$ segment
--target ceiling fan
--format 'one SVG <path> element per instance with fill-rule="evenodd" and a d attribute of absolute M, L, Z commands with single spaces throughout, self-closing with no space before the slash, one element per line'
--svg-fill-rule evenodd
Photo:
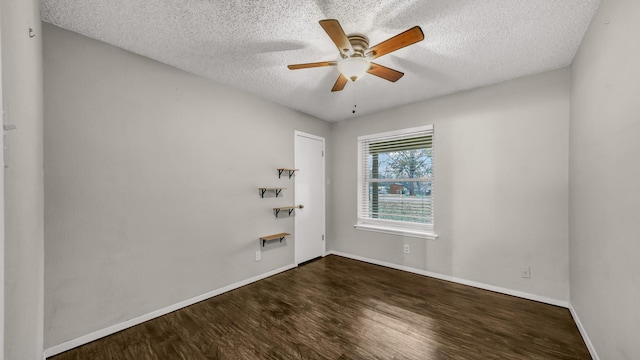
<path fill-rule="evenodd" d="M 355 81 L 367 73 L 374 75 L 389 81 L 394 82 L 401 78 L 404 73 L 370 61 L 407 46 L 414 44 L 424 39 L 424 35 L 420 27 L 416 26 L 382 42 L 370 48 L 366 36 L 359 34 L 346 35 L 338 21 L 334 19 L 328 19 L 318 21 L 325 31 L 338 48 L 342 60 L 288 65 L 290 70 L 329 66 L 337 66 L 340 74 L 331 91 L 333 92 L 343 90 L 348 80 Z"/>

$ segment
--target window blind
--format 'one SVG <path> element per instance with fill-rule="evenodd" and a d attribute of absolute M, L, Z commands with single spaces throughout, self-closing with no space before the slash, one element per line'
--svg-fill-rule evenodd
<path fill-rule="evenodd" d="M 359 162 L 360 170 L 358 212 L 358 221 L 420 224 L 433 226 L 433 208 L 432 197 L 434 181 L 433 172 L 433 126 L 423 127 L 394 132 L 359 137 Z"/>

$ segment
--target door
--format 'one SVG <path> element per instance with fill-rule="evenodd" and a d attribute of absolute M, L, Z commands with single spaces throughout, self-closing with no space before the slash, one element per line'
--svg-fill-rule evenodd
<path fill-rule="evenodd" d="M 294 165 L 296 170 L 294 183 L 295 187 L 294 196 L 296 205 L 302 205 L 301 209 L 296 209 L 295 218 L 295 263 L 298 264 L 325 255 L 325 245 L 324 237 L 325 229 L 325 189 L 324 185 L 325 171 L 324 151 L 325 139 L 317 136 L 296 131 L 295 138 Z"/>

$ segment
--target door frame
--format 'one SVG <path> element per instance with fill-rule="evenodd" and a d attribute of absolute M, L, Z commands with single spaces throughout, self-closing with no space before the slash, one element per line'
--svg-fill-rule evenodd
<path fill-rule="evenodd" d="M 5 300 L 4 261 L 5 257 L 5 229 L 4 224 L 5 218 L 4 211 L 5 207 L 4 196 L 4 145 L 4 99 L 2 90 L 3 86 L 2 69 L 2 55 L 1 32 L 1 23 L 0 25 L 0 123 L 3 127 L 2 136 L 0 136 L 0 149 L 2 149 L 2 155 L 0 158 L 0 168 L 1 172 L 0 177 L 0 360 L 4 359 L 4 337 L 5 320 L 4 316 Z"/>
<path fill-rule="evenodd" d="M 298 137 L 304 137 L 316 140 L 321 141 L 323 154 L 322 159 L 322 167 L 321 171 L 322 175 L 321 180 L 321 194 L 323 211 L 322 212 L 322 220 L 321 218 L 323 236 L 322 247 L 322 251 L 321 255 L 322 257 L 326 256 L 326 179 L 326 142 L 324 137 L 311 134 L 296 130 L 294 130 L 294 168 L 297 168 L 297 152 L 296 145 Z M 296 267 L 300 263 L 294 243 L 294 260 Z M 294 203 L 297 204 L 297 190 L 298 188 L 295 184 L 295 175 L 294 178 Z M 297 225 L 297 220 L 294 218 L 294 235 Z"/>

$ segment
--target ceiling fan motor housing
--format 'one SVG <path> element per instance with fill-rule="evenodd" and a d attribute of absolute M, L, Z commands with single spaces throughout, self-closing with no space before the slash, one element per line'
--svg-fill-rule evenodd
<path fill-rule="evenodd" d="M 350 80 L 354 82 L 359 78 L 370 68 L 370 61 L 365 57 L 365 53 L 368 48 L 368 38 L 361 34 L 352 34 L 347 36 L 349 42 L 354 52 L 345 52 L 342 56 L 343 60 L 338 65 L 339 71 Z"/>
<path fill-rule="evenodd" d="M 361 34 L 352 34 L 348 35 L 348 39 L 350 44 L 351 44 L 354 51 L 349 57 L 360 57 L 365 58 L 365 53 L 369 46 L 369 41 L 367 37 Z"/>

